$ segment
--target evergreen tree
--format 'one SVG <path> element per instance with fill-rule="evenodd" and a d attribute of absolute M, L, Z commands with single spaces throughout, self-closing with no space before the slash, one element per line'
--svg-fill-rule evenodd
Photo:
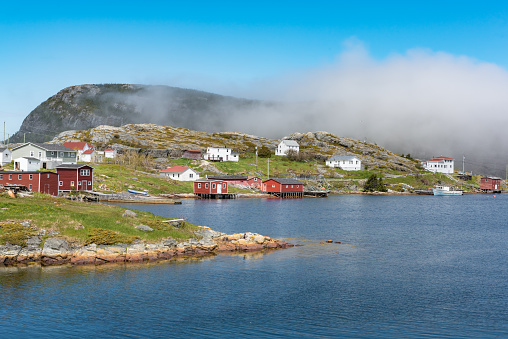
<path fill-rule="evenodd" d="M 377 191 L 382 192 L 387 192 L 387 190 L 382 180 L 382 178 L 378 178 L 376 174 L 372 174 L 367 180 L 363 188 L 364 192 L 373 192 Z"/>

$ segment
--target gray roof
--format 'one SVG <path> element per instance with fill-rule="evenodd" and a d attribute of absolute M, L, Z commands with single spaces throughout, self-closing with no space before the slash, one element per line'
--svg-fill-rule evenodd
<path fill-rule="evenodd" d="M 299 146 L 299 144 L 294 140 L 287 140 L 285 139 L 280 142 L 282 142 L 288 146 Z"/>
<path fill-rule="evenodd" d="M 304 184 L 300 181 L 296 179 L 290 178 L 271 178 L 264 181 L 273 180 L 278 182 L 281 184 L 285 185 L 292 184 L 297 184 L 302 185 Z"/>
<path fill-rule="evenodd" d="M 19 157 L 21 158 L 29 160 L 35 160 L 40 162 L 40 159 L 39 159 L 32 157 Z"/>
<path fill-rule="evenodd" d="M 59 151 L 72 152 L 76 152 L 76 151 L 67 147 L 60 145 L 56 144 L 42 143 L 35 143 L 29 142 L 14 148 L 15 149 L 17 149 L 29 144 L 31 144 L 43 149 L 47 151 Z"/>
<path fill-rule="evenodd" d="M 249 176 L 245 175 L 207 175 L 207 179 L 213 179 L 228 180 L 226 179 L 233 180 L 247 180 Z"/>
<path fill-rule="evenodd" d="M 2 152 L 7 149 L 8 151 L 8 148 L 6 147 L 0 147 L 0 152 Z"/>
<path fill-rule="evenodd" d="M 74 169 L 78 169 L 82 167 L 89 167 L 94 168 L 90 166 L 85 164 L 62 164 L 57 166 L 56 165 L 56 169 L 63 168 Z"/>
<path fill-rule="evenodd" d="M 354 156 L 334 156 L 330 158 L 329 157 L 328 161 L 344 161 L 356 159 L 361 160 Z"/>

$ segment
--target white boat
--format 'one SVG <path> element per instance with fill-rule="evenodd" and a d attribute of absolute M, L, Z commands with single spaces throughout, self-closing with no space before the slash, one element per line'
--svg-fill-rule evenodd
<path fill-rule="evenodd" d="M 149 194 L 147 192 L 132 190 L 133 189 L 128 189 L 128 192 L 134 194 L 141 195 L 145 195 Z"/>
<path fill-rule="evenodd" d="M 434 186 L 433 190 L 433 194 L 436 196 L 440 196 L 451 195 L 455 196 L 458 195 L 463 195 L 463 191 L 461 190 L 457 190 L 453 189 L 448 186 Z"/>

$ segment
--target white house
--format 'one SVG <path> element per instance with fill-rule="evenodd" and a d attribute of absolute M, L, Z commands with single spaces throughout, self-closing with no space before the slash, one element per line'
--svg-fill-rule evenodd
<path fill-rule="evenodd" d="M 41 162 L 39 159 L 31 157 L 22 157 L 14 159 L 14 169 L 20 171 L 39 171 L 41 167 Z"/>
<path fill-rule="evenodd" d="M 282 156 L 286 156 L 288 151 L 292 150 L 296 152 L 297 154 L 299 151 L 299 144 L 294 140 L 282 140 L 279 144 L 275 152 L 275 155 Z"/>
<path fill-rule="evenodd" d="M 326 160 L 326 165 L 330 167 L 336 168 L 340 168 L 344 170 L 351 171 L 356 171 L 361 170 L 361 160 L 354 156 L 334 156 Z"/>
<path fill-rule="evenodd" d="M 80 160 L 82 162 L 90 162 L 95 161 L 96 155 L 96 151 L 93 149 L 90 149 L 86 150 L 81 153 Z"/>
<path fill-rule="evenodd" d="M 77 151 L 61 145 L 53 144 L 28 142 L 12 149 L 12 158 L 16 159 L 22 157 L 32 157 L 41 160 L 41 169 L 52 169 L 61 164 L 76 164 L 77 155 Z"/>
<path fill-rule="evenodd" d="M 117 150 L 116 149 L 108 148 L 104 150 L 104 154 L 105 158 L 115 158 L 117 154 Z"/>
<path fill-rule="evenodd" d="M 83 162 L 87 162 L 88 161 L 82 159 L 82 156 L 86 151 L 94 149 L 92 148 L 94 147 L 90 144 L 85 142 L 64 142 L 63 146 L 67 147 L 67 148 L 75 150 L 77 153 L 77 161 Z M 90 157 L 85 157 L 88 158 Z"/>
<path fill-rule="evenodd" d="M 441 156 L 440 157 L 436 157 L 431 160 L 424 162 L 423 165 L 424 169 L 436 173 L 444 173 L 453 174 L 454 172 L 454 160 L 455 159 L 447 157 Z"/>
<path fill-rule="evenodd" d="M 160 171 L 160 174 L 165 177 L 175 180 L 184 181 L 194 181 L 199 179 L 199 173 L 191 168 L 186 166 L 173 166 L 173 167 L 165 169 Z"/>
<path fill-rule="evenodd" d="M 12 160 L 12 152 L 6 147 L 0 147 L 0 166 L 2 166 L 11 162 Z"/>
<path fill-rule="evenodd" d="M 233 161 L 238 162 L 239 160 L 239 154 L 235 152 L 232 151 L 232 149 L 224 147 L 208 147 L 206 152 L 203 157 L 206 160 L 223 162 L 221 161 Z"/>

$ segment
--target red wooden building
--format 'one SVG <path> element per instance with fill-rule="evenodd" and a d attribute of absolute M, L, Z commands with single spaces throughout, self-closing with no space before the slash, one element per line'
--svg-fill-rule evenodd
<path fill-rule="evenodd" d="M 88 165 L 80 164 L 63 164 L 56 167 L 57 172 L 59 176 L 59 191 L 66 191 L 79 190 L 84 191 L 93 189 L 93 167 Z"/>
<path fill-rule="evenodd" d="M 480 189 L 484 192 L 500 193 L 501 191 L 501 178 L 495 177 L 482 177 L 480 180 Z"/>
<path fill-rule="evenodd" d="M 303 183 L 296 179 L 286 178 L 273 178 L 263 181 L 262 191 L 278 197 L 285 198 L 298 198 L 303 197 Z"/>
<path fill-rule="evenodd" d="M 254 176 L 240 175 L 207 175 L 207 179 L 223 180 L 228 182 L 230 184 L 241 185 L 248 186 L 261 189 L 262 181 L 259 177 Z"/>
<path fill-rule="evenodd" d="M 194 194 L 195 194 L 202 198 L 209 198 L 213 199 L 217 198 L 222 199 L 228 199 L 235 198 L 237 194 L 228 193 L 228 182 L 223 180 L 213 179 L 201 179 L 194 181 Z"/>
<path fill-rule="evenodd" d="M 0 185 L 10 184 L 15 185 L 23 185 L 27 187 L 30 191 L 44 193 L 52 195 L 57 196 L 59 192 L 58 179 L 58 174 L 51 172 L 46 172 L 28 171 L 24 172 L 14 171 L 0 171 Z"/>

